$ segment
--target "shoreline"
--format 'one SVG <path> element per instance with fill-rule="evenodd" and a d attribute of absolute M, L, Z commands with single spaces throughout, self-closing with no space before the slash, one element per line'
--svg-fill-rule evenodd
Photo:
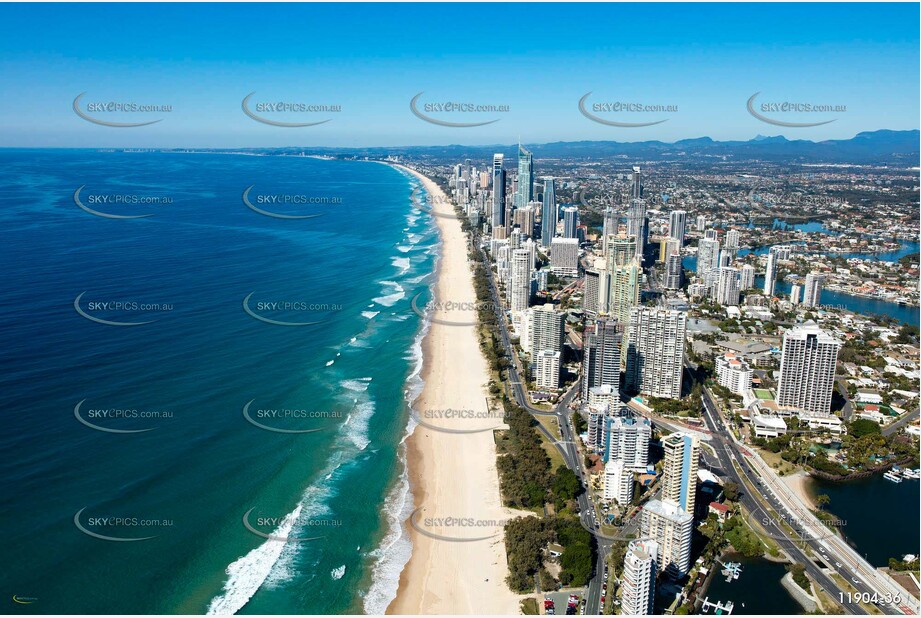
<path fill-rule="evenodd" d="M 818 508 L 814 497 L 810 489 L 811 477 L 804 471 L 800 470 L 792 474 L 778 477 L 803 503 L 809 509 L 814 510 Z"/>
<path fill-rule="evenodd" d="M 411 556 L 401 572 L 395 599 L 387 606 L 387 614 L 518 614 L 520 597 L 506 586 L 507 564 L 503 533 L 503 522 L 516 514 L 501 505 L 493 431 L 498 425 L 496 419 L 441 415 L 448 410 L 482 413 L 486 406 L 488 367 L 480 349 L 476 328 L 475 294 L 467 252 L 467 238 L 454 216 L 435 216 L 442 247 L 432 290 L 436 305 L 431 317 L 441 318 L 444 322 L 430 321 L 422 342 L 422 391 L 410 404 L 416 424 L 422 417 L 426 423 L 415 425 L 406 440 L 406 464 L 414 510 L 408 521 L 400 522 L 412 545 Z M 453 206 L 434 181 L 404 166 L 390 164 L 420 180 L 428 194 L 432 212 L 453 215 Z M 467 309 L 443 310 L 443 303 L 458 303 Z M 450 525 L 444 520 L 464 522 Z"/>

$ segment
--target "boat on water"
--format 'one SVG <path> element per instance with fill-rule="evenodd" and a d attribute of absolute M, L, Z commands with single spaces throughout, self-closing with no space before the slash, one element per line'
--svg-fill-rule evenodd
<path fill-rule="evenodd" d="M 720 571 L 722 575 L 726 577 L 727 584 L 739 578 L 742 568 L 741 563 L 735 562 L 729 562 L 727 563 L 722 563 L 724 568 Z"/>
<path fill-rule="evenodd" d="M 895 473 L 891 472 L 892 471 L 888 471 L 883 474 L 883 478 L 892 482 L 897 483 L 902 483 L 902 478 Z"/>

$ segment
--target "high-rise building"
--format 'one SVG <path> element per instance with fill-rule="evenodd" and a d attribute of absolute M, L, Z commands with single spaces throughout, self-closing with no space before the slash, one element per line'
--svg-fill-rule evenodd
<path fill-rule="evenodd" d="M 735 261 L 738 255 L 740 247 L 740 233 L 737 229 L 732 229 L 727 232 L 721 256 L 721 265 L 729 266 Z M 725 264 L 722 263 L 725 258 Z"/>
<path fill-rule="evenodd" d="M 703 215 L 698 215 L 696 219 L 696 228 L 698 232 L 702 232 L 706 230 L 707 222 L 707 218 Z"/>
<path fill-rule="evenodd" d="M 620 375 L 622 336 L 618 331 L 616 320 L 603 318 L 595 320 L 593 324 L 585 330 L 583 337 L 582 396 L 583 400 L 587 400 L 590 388 L 609 384 L 617 393 L 620 387 Z"/>
<path fill-rule="evenodd" d="M 656 562 L 658 570 L 678 579 L 686 575 L 690 567 L 691 543 L 693 532 L 693 516 L 675 504 L 659 500 L 650 500 L 642 511 L 641 536 L 652 538 L 658 544 L 658 552 Z"/>
<path fill-rule="evenodd" d="M 714 276 L 719 264 L 719 260 L 720 246 L 717 240 L 704 238 L 700 240 L 698 244 L 697 265 L 697 273 L 709 286 L 714 280 Z"/>
<path fill-rule="evenodd" d="M 526 247 L 512 250 L 510 266 L 509 309 L 514 312 L 519 312 L 527 310 L 530 300 L 532 272 L 532 264 L 531 253 Z M 517 237 L 520 239 L 520 232 Z"/>
<path fill-rule="evenodd" d="M 640 167 L 634 165 L 631 177 L 632 182 L 631 191 L 631 199 L 642 199 L 643 188 Z"/>
<path fill-rule="evenodd" d="M 680 398 L 687 323 L 687 316 L 685 312 L 647 307 L 633 307 L 630 312 L 628 334 L 626 368 L 626 389 L 662 398 Z"/>
<path fill-rule="evenodd" d="M 605 466 L 604 471 L 603 499 L 608 501 L 613 500 L 620 505 L 624 506 L 629 504 L 633 497 L 633 486 L 634 480 L 632 472 L 626 469 L 623 460 L 610 459 Z"/>
<path fill-rule="evenodd" d="M 562 209 L 563 215 L 563 238 L 577 238 L 577 230 L 579 223 L 579 216 L 577 207 L 570 206 Z"/>
<path fill-rule="evenodd" d="M 551 271 L 555 274 L 562 276 L 573 277 L 578 277 L 579 259 L 579 244 L 577 239 L 573 238 L 557 238 L 552 239 L 550 247 L 551 261 Z"/>
<path fill-rule="evenodd" d="M 807 307 L 818 307 L 821 303 L 821 294 L 824 283 L 825 277 L 819 273 L 811 272 L 806 275 L 803 301 L 803 305 Z"/>
<path fill-rule="evenodd" d="M 645 243 L 648 233 L 645 201 L 640 199 L 632 199 L 627 210 L 627 235 L 635 239 L 635 255 L 642 258 L 645 248 Z"/>
<path fill-rule="evenodd" d="M 639 539 L 630 541 L 624 558 L 623 573 L 621 585 L 621 614 L 637 616 L 652 615 L 655 595 L 655 584 L 658 568 L 656 564 L 656 560 L 659 553 L 659 545 L 652 539 Z"/>
<path fill-rule="evenodd" d="M 606 207 L 604 211 L 603 218 L 602 238 L 603 242 L 603 249 L 604 255 L 607 255 L 607 242 L 609 237 L 618 233 L 619 219 L 614 208 L 610 207 Z"/>
<path fill-rule="evenodd" d="M 801 303 L 803 298 L 802 293 L 802 286 L 798 284 L 793 284 L 791 287 L 790 297 L 790 301 L 793 305 L 797 305 Z"/>
<path fill-rule="evenodd" d="M 731 267 L 722 267 L 718 269 L 717 288 L 716 292 L 713 296 L 715 301 L 719 304 L 725 306 L 738 306 L 739 302 L 740 285 L 739 280 L 739 270 Z"/>
<path fill-rule="evenodd" d="M 811 321 L 800 327 L 787 331 L 784 335 L 776 402 L 780 406 L 796 408 L 818 414 L 829 414 L 831 407 L 838 353 L 842 344 L 830 334 Z"/>
<path fill-rule="evenodd" d="M 699 438 L 690 434 L 680 432 L 676 432 L 662 438 L 661 442 L 664 450 L 664 458 L 661 497 L 662 501 L 674 503 L 689 514 L 694 512 L 700 444 Z"/>
<path fill-rule="evenodd" d="M 748 290 L 754 288 L 755 276 L 755 268 L 748 264 L 744 264 L 740 270 L 740 291 Z"/>
<path fill-rule="evenodd" d="M 681 289 L 683 282 L 683 268 L 681 254 L 676 252 L 668 255 L 665 263 L 664 282 L 665 289 L 674 290 Z"/>
<path fill-rule="evenodd" d="M 685 235 L 687 215 L 686 211 L 682 210 L 675 210 L 670 212 L 669 223 L 669 236 L 672 238 L 677 240 L 682 243 Z"/>
<path fill-rule="evenodd" d="M 650 421 L 644 417 L 614 416 L 609 415 L 602 422 L 600 446 L 603 450 L 603 460 L 619 459 L 623 461 L 626 468 L 631 471 L 644 472 L 648 466 L 649 446 L 652 430 Z"/>
<path fill-rule="evenodd" d="M 515 209 L 522 209 L 527 208 L 534 196 L 533 189 L 533 156 L 531 152 L 519 144 L 518 163 L 517 184 L 515 198 Z"/>
<path fill-rule="evenodd" d="M 594 269 L 585 269 L 584 274 L 583 301 L 583 311 L 588 315 L 593 317 L 598 314 L 598 300 L 599 278 L 599 272 Z"/>
<path fill-rule="evenodd" d="M 613 271 L 616 266 L 621 266 L 629 264 L 635 256 L 635 249 L 636 245 L 635 240 L 626 236 L 614 236 L 609 239 L 608 248 L 608 252 L 606 256 L 608 271 Z"/>
<path fill-rule="evenodd" d="M 534 377 L 537 388 L 542 389 L 554 390 L 559 388 L 560 362 L 561 353 L 548 350 L 542 350 L 537 352 Z"/>
<path fill-rule="evenodd" d="M 532 359 L 536 358 L 537 353 L 541 350 L 561 351 L 565 335 L 564 326 L 565 315 L 555 309 L 553 305 L 549 303 L 528 309 L 529 330 L 529 342 L 522 342 L 522 347 L 530 354 Z"/>
<path fill-rule="evenodd" d="M 767 257 L 763 291 L 766 296 L 771 297 L 774 295 L 775 291 L 777 272 L 777 255 L 772 248 Z"/>
<path fill-rule="evenodd" d="M 555 235 L 557 222 L 558 221 L 554 179 L 550 178 L 545 180 L 543 195 L 541 230 L 541 245 L 545 247 L 550 247 L 552 240 Z"/>
<path fill-rule="evenodd" d="M 724 356 L 720 356 L 716 360 L 715 366 L 718 382 L 722 386 L 737 394 L 742 395 L 751 388 L 752 382 L 752 371 L 748 364 L 742 359 L 738 358 L 733 352 L 727 352 Z"/>
<path fill-rule="evenodd" d="M 506 221 L 505 217 L 506 213 L 506 172 L 503 167 L 504 154 L 496 153 L 493 160 L 493 195 L 491 217 L 491 224 L 493 229 L 497 229 L 505 226 Z"/>
<path fill-rule="evenodd" d="M 625 264 L 615 266 L 611 273 L 610 290 L 610 314 L 625 325 L 628 321 L 631 309 L 639 304 L 640 290 L 643 272 L 639 259 L 635 257 Z"/>

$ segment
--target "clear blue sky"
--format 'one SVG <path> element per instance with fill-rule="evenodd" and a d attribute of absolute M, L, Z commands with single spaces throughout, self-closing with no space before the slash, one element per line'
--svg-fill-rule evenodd
<path fill-rule="evenodd" d="M 339 146 L 514 143 L 603 139 L 634 141 L 710 136 L 715 139 L 749 139 L 758 134 L 810 139 L 846 138 L 864 130 L 919 128 L 919 4 L 476 4 L 190 4 L 62 4 L 0 5 L 0 146 L 133 147 Z M 141 128 L 120 129 L 98 126 L 79 118 L 71 108 L 74 98 L 85 90 L 88 100 L 167 104 L 173 107 L 159 124 Z M 630 101 L 679 107 L 661 126 L 628 129 L 603 126 L 582 117 L 576 104 L 590 90 L 594 101 Z M 747 98 L 760 90 L 762 99 L 847 105 L 846 113 L 813 116 L 838 121 L 815 128 L 781 128 L 755 120 L 745 109 Z M 254 90 L 258 99 L 342 105 L 341 113 L 269 117 L 287 120 L 335 118 L 325 125 L 296 129 L 265 126 L 243 115 L 240 100 Z M 510 113 L 442 117 L 456 122 L 502 117 L 499 123 L 477 128 L 448 128 L 425 123 L 410 113 L 409 100 L 422 90 L 426 101 L 444 100 L 509 105 Z M 661 118 L 657 114 L 599 116 L 627 121 Z"/>

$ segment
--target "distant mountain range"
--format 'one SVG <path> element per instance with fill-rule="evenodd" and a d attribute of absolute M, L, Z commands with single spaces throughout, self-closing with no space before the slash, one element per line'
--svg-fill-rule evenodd
<path fill-rule="evenodd" d="M 917 130 L 878 130 L 860 133 L 849 139 L 814 142 L 800 139 L 790 140 L 782 136 L 758 136 L 748 141 L 715 141 L 708 137 L 681 140 L 673 143 L 657 141 L 633 142 L 599 141 L 557 142 L 526 146 L 538 158 L 592 159 L 616 157 L 626 157 L 632 160 L 679 160 L 689 157 L 727 157 L 733 160 L 755 160 L 797 163 L 869 163 L 918 167 L 921 154 L 921 132 Z M 491 158 L 493 153 L 501 152 L 514 160 L 517 156 L 517 145 L 494 145 L 472 146 L 449 145 L 360 148 L 295 148 L 278 150 L 302 151 L 312 154 L 333 154 L 367 156 L 405 155 L 457 160 L 465 158 Z"/>

